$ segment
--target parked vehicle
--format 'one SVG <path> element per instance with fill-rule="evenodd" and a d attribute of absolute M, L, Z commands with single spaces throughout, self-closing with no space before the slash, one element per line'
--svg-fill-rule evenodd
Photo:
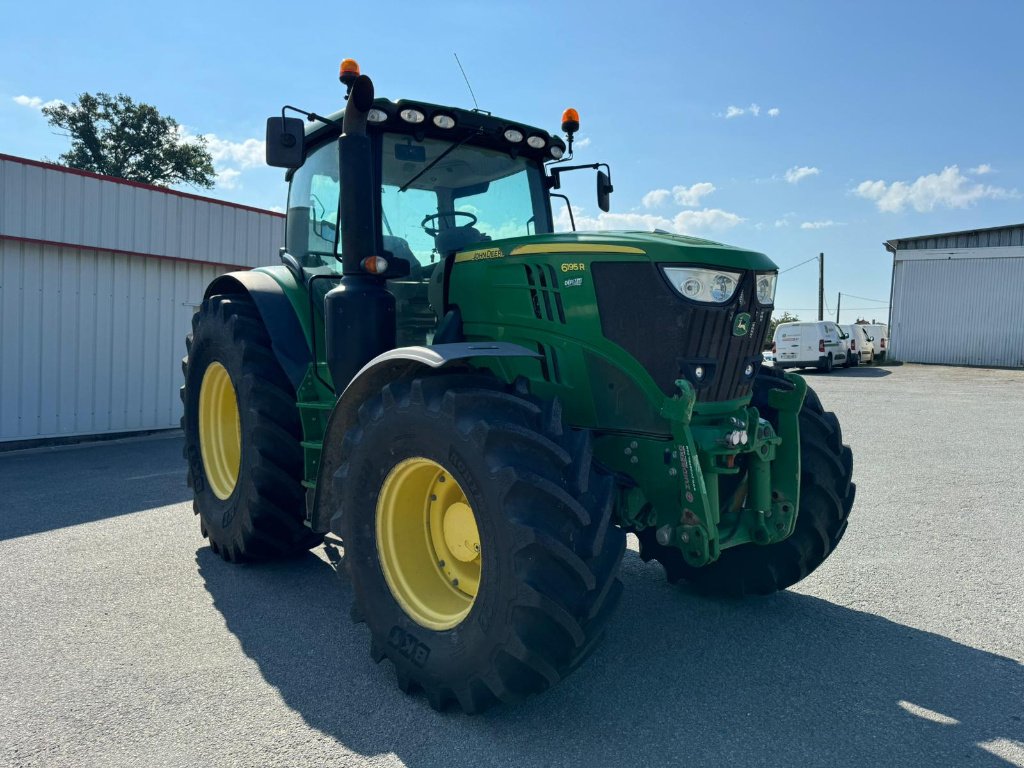
<path fill-rule="evenodd" d="M 792 368 L 815 367 L 826 372 L 831 371 L 835 365 L 845 365 L 848 355 L 847 335 L 836 323 L 829 321 L 803 322 L 781 323 L 776 329 L 772 348 L 775 359 L 775 366 L 784 369 Z"/>
<path fill-rule="evenodd" d="M 875 360 L 875 348 L 873 342 L 873 338 L 866 329 L 864 324 L 850 324 L 841 326 L 849 337 L 848 343 L 850 353 L 846 363 L 846 367 L 862 364 L 872 364 Z"/>
<path fill-rule="evenodd" d="M 884 362 L 887 356 L 889 345 L 889 330 L 887 325 L 883 323 L 871 323 L 862 326 L 867 332 L 874 339 L 875 357 L 876 362 Z"/>
<path fill-rule="evenodd" d="M 289 195 L 282 263 L 215 277 L 193 319 L 183 364 L 184 441 L 199 528 L 213 552 L 233 563 L 299 556 L 332 532 L 344 541 L 344 577 L 356 620 L 366 623 L 371 659 L 390 659 L 402 691 L 423 690 L 433 708 L 456 704 L 471 713 L 550 688 L 580 665 L 598 644 L 624 590 L 618 576 L 628 531 L 638 536 L 640 559 L 661 562 L 668 579 L 714 595 L 768 594 L 797 584 L 836 550 L 855 497 L 853 458 L 838 424 L 803 378 L 760 366 L 779 268 L 764 254 L 661 232 L 555 232 L 551 207 L 562 173 L 599 167 L 568 165 L 580 115 L 566 109 L 560 136 L 482 112 L 415 101 L 375 98 L 372 81 L 349 59 L 339 69 L 347 94 L 344 112 L 267 120 L 267 165 L 288 169 Z M 845 361 L 836 325 L 820 332 L 826 363 Z M 598 208 L 607 212 L 612 181 L 604 164 L 597 175 Z M 664 639 L 636 637 L 634 664 L 652 663 L 643 649 Z M 678 657 L 653 663 L 692 664 L 685 642 L 673 640 Z M 331 665 L 297 645 L 302 665 Z M 346 684 L 339 675 L 327 676 L 328 695 Z"/>

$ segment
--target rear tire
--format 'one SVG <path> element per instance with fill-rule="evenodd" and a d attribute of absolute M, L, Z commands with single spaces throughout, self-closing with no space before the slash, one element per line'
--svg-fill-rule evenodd
<path fill-rule="evenodd" d="M 185 438 L 184 456 L 188 462 L 188 482 L 194 493 L 193 509 L 200 519 L 200 529 L 213 551 L 230 562 L 265 560 L 296 555 L 323 541 L 304 525 L 303 452 L 300 444 L 301 428 L 294 391 L 274 355 L 265 326 L 254 304 L 247 295 L 216 295 L 205 300 L 193 319 L 193 333 L 186 340 L 188 355 L 181 361 L 185 382 L 180 392 L 185 411 L 181 422 Z M 228 468 L 217 460 L 208 435 L 205 442 L 200 428 L 211 434 L 210 416 L 200 416 L 203 387 L 211 380 L 223 382 L 224 372 L 229 380 L 224 413 L 238 431 Z"/>
<path fill-rule="evenodd" d="M 354 615 L 366 622 L 371 634 L 371 657 L 376 661 L 391 659 L 402 691 L 424 690 L 431 705 L 438 710 L 455 701 L 465 712 L 478 712 L 497 702 L 509 702 L 548 689 L 578 666 L 598 643 L 623 589 L 617 575 L 625 547 L 625 533 L 612 525 L 614 480 L 591 462 L 590 432 L 564 428 L 557 401 L 543 402 L 529 396 L 523 387 L 509 388 L 488 375 L 446 374 L 393 382 L 359 408 L 359 423 L 343 438 L 343 462 L 334 480 L 341 515 L 332 521 L 332 529 L 341 531 L 355 602 Z M 411 547 L 398 554 L 380 520 L 394 514 L 387 502 L 394 480 L 409 466 L 436 466 L 458 484 L 475 519 L 480 561 L 468 611 L 427 627 L 431 607 L 443 615 L 445 595 L 433 596 L 432 549 L 421 559 Z M 429 522 L 440 493 L 425 499 L 406 495 L 409 514 L 421 515 L 425 504 Z M 423 563 L 418 570 L 401 571 L 414 560 Z M 432 540 L 434 524 L 427 522 L 427 538 Z"/>
<path fill-rule="evenodd" d="M 831 353 L 829 353 L 823 366 L 819 366 L 819 369 L 826 373 L 831 373 L 834 368 L 834 362 L 833 357 Z"/>
<path fill-rule="evenodd" d="M 668 580 L 673 583 L 683 579 L 705 594 L 735 597 L 770 594 L 787 588 L 807 577 L 834 552 L 846 529 L 857 488 L 851 481 L 853 460 L 849 447 L 842 444 L 841 428 L 834 414 L 824 411 L 816 394 L 809 388 L 800 414 L 801 470 L 800 507 L 794 533 L 784 541 L 768 545 L 745 544 L 724 550 L 717 561 L 699 568 L 688 565 L 678 549 L 657 544 L 653 527 L 639 531 L 640 555 L 645 561 L 656 559 L 664 566 Z M 765 368 L 756 377 L 752 404 L 777 428 L 777 412 L 768 406 L 768 392 L 772 389 L 793 387 L 781 374 Z"/>

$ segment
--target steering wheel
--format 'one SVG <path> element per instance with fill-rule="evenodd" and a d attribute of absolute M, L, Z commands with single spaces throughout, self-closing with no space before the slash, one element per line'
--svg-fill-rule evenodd
<path fill-rule="evenodd" d="M 449 216 L 454 217 L 462 216 L 470 219 L 469 223 L 465 226 L 473 226 L 478 220 L 477 216 L 468 212 L 451 210 L 453 211 L 440 211 L 434 214 L 429 214 L 425 216 L 420 225 L 429 236 L 435 237 L 439 234 L 440 230 L 435 227 L 427 227 L 428 222 Z"/>

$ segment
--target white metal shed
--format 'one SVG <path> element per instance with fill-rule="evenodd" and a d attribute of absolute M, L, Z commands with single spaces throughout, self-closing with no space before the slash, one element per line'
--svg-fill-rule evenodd
<path fill-rule="evenodd" d="M 1024 225 L 1009 226 L 890 240 L 885 245 L 894 258 L 890 326 L 890 354 L 893 359 L 908 362 L 1024 368 Z"/>
<path fill-rule="evenodd" d="M 192 314 L 210 280 L 222 272 L 274 263 L 285 232 L 281 214 L 171 190 L 0 154 L 0 442 L 126 432 L 178 427 L 180 415 L 181 360 Z"/>

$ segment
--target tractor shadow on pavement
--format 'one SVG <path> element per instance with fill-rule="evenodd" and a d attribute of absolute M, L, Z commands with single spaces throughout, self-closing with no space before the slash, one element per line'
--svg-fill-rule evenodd
<path fill-rule="evenodd" d="M 369 757 L 393 753 L 408 766 L 497 765 L 536 766 L 717 765 L 907 765 L 1008 765 L 990 750 L 1024 750 L 1024 668 L 1015 661 L 795 591 L 753 601 L 708 600 L 666 585 L 659 567 L 627 552 L 623 568 L 625 598 L 602 646 L 582 668 L 548 693 L 515 706 L 498 707 L 478 717 L 432 711 L 421 694 L 409 698 L 397 691 L 391 663 L 373 664 L 368 655 L 369 631 L 350 622 L 351 591 L 338 548 L 328 547 L 288 563 L 249 567 L 229 566 L 204 547 L 196 553 L 200 574 L 225 622 L 264 677 L 309 726 L 337 740 L 344 748 Z"/>

